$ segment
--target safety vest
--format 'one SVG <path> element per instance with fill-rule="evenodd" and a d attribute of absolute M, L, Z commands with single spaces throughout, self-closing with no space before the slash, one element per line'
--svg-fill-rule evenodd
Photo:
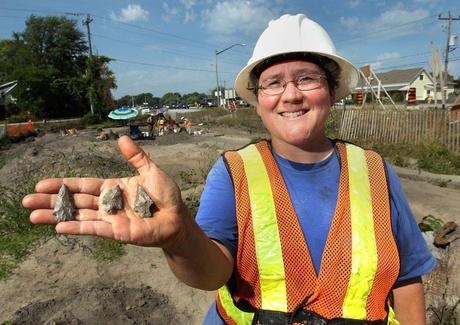
<path fill-rule="evenodd" d="M 223 156 L 232 179 L 235 192 L 238 233 L 238 246 L 236 260 L 235 285 L 225 285 L 217 291 L 217 309 L 222 319 L 228 324 L 252 324 L 255 317 L 263 316 L 289 318 L 300 311 L 304 316 L 317 315 L 327 320 L 334 319 L 364 320 L 371 324 L 398 324 L 389 303 L 389 295 L 399 273 L 399 256 L 391 225 L 389 192 L 384 161 L 376 152 L 364 150 L 354 145 L 337 141 L 335 145 L 340 158 L 340 175 L 337 205 L 322 257 L 319 275 L 316 275 L 305 239 L 282 176 L 266 140 L 237 151 L 228 151 Z M 254 323 L 265 324 L 257 319 Z M 270 324 L 279 324 L 272 320 Z"/>

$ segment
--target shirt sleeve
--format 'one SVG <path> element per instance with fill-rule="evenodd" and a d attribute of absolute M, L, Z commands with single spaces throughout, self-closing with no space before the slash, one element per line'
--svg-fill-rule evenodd
<path fill-rule="evenodd" d="M 198 224 L 208 237 L 221 243 L 232 253 L 235 258 L 236 254 L 238 238 L 237 233 L 236 210 L 235 203 L 235 195 L 232 181 L 222 157 L 216 162 L 208 175 L 205 186 L 200 201 L 200 205 L 197 213 L 196 220 Z"/>
<path fill-rule="evenodd" d="M 400 273 L 397 282 L 403 282 L 429 273 L 436 265 L 436 261 L 428 249 L 422 235 L 414 216 L 410 208 L 401 185 L 399 179 L 394 170 L 387 162 L 386 165 L 388 174 L 390 193 L 392 220 L 392 227 L 396 240 L 400 257 Z"/>

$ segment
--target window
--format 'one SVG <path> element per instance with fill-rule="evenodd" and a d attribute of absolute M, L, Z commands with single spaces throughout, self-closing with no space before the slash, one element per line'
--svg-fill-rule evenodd
<path fill-rule="evenodd" d="M 423 80 L 424 75 L 422 73 L 419 77 L 419 80 Z"/>
<path fill-rule="evenodd" d="M 427 95 L 430 95 L 430 90 L 427 90 Z"/>

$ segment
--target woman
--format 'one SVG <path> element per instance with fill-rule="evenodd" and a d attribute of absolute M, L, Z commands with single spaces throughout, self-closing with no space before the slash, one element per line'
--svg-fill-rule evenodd
<path fill-rule="evenodd" d="M 334 45 L 322 27 L 302 15 L 285 15 L 270 23 L 256 44 L 252 58 L 236 79 L 236 90 L 243 99 L 254 105 L 272 139 L 235 151 L 229 151 L 215 164 L 208 177 L 196 221 L 190 215 L 174 182 L 150 160 L 144 152 L 125 136 L 119 140 L 120 150 L 140 174 L 136 177 L 106 180 L 96 179 L 52 179 L 39 182 L 36 187 L 37 193 L 24 197 L 23 206 L 35 209 L 30 216 L 33 223 L 55 223 L 51 210 L 59 187 L 65 183 L 74 194 L 77 221 L 59 223 L 55 230 L 60 233 L 102 236 L 138 245 L 162 247 L 173 274 L 188 285 L 205 290 L 218 290 L 216 306 L 211 306 L 204 324 L 326 324 L 333 318 L 335 324 L 398 324 L 424 324 L 423 288 L 419 277 L 433 269 L 434 260 L 427 250 L 394 172 L 377 154 L 340 141 L 332 141 L 325 136 L 324 128 L 332 103 L 347 96 L 358 80 L 356 69 L 347 61 L 336 55 Z M 124 195 L 125 207 L 112 217 L 99 209 L 98 198 L 101 192 L 119 183 Z M 152 218 L 143 219 L 133 212 L 132 205 L 138 183 L 144 188 L 157 206 Z"/>

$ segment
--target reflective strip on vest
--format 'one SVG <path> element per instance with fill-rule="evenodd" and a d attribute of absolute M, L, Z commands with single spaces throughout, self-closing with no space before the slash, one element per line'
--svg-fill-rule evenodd
<path fill-rule="evenodd" d="M 254 313 L 248 312 L 243 311 L 236 307 L 234 303 L 230 291 L 226 285 L 218 289 L 219 299 L 221 300 L 222 306 L 225 306 L 225 310 L 227 314 L 231 317 L 234 322 L 239 325 L 251 325 L 254 317 Z"/>
<path fill-rule="evenodd" d="M 247 178 L 252 218 L 256 252 L 260 280 L 261 300 L 261 308 L 265 310 L 272 310 L 276 311 L 287 312 L 287 300 L 285 274 L 283 258 L 274 200 L 269 178 L 265 165 L 259 152 L 255 145 L 250 145 L 240 151 L 239 152 L 243 162 L 245 173 Z"/>
<path fill-rule="evenodd" d="M 342 307 L 343 317 L 353 319 L 366 319 L 366 308 L 367 298 L 371 290 L 377 268 L 377 251 L 373 220 L 372 203 L 368 171 L 364 150 L 354 145 L 346 145 L 348 163 L 350 198 L 351 225 L 352 227 L 352 268 L 347 290 Z"/>

